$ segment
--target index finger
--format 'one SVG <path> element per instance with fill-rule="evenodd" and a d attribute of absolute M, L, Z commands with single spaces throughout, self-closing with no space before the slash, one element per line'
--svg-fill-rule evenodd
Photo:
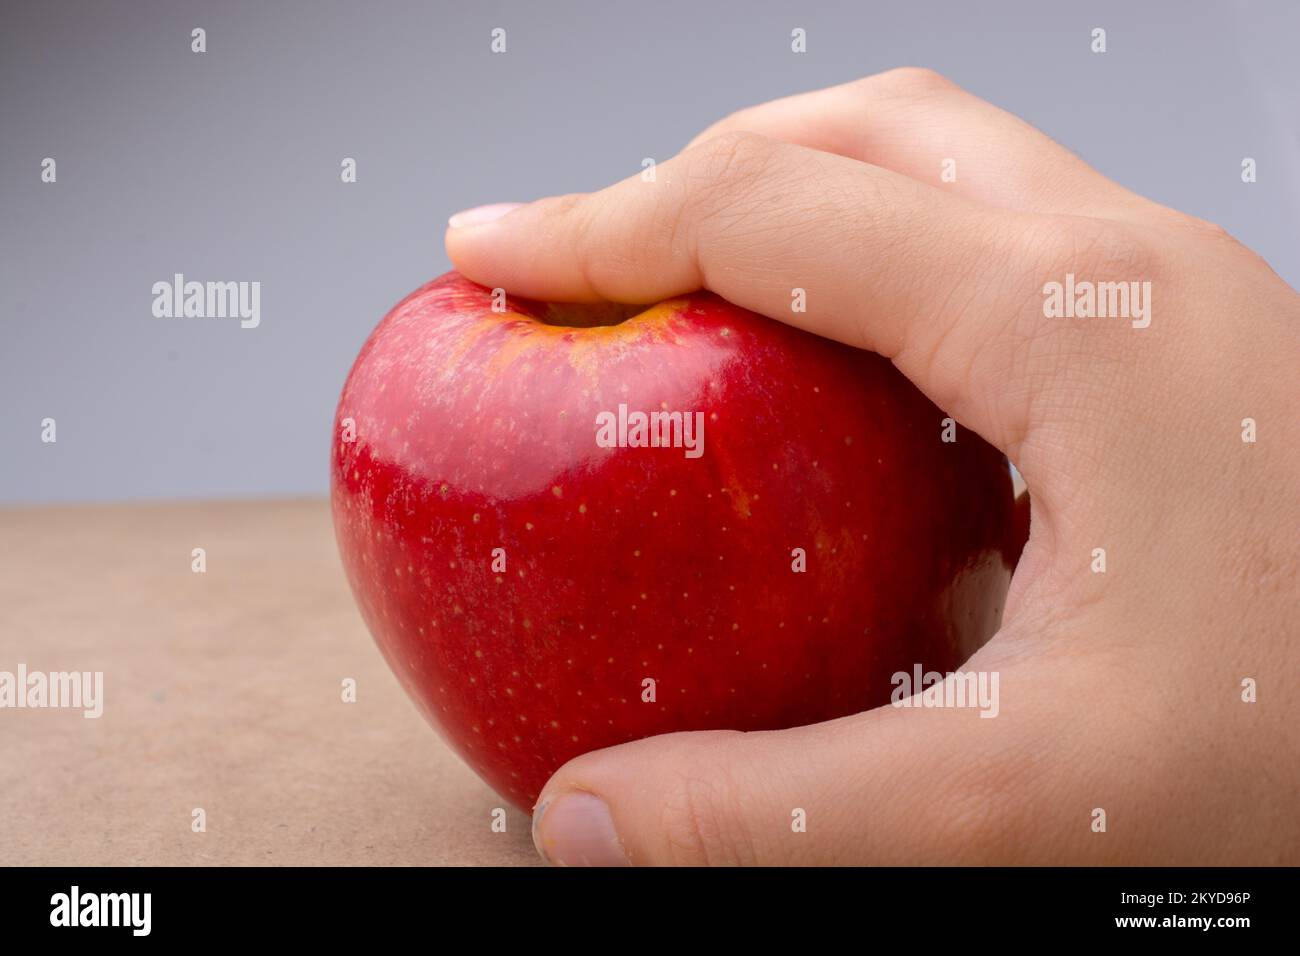
<path fill-rule="evenodd" d="M 475 281 L 527 297 L 553 301 L 653 302 L 704 287 L 745 308 L 887 356 L 935 402 L 1009 453 L 1027 426 L 1024 380 L 1035 373 L 1024 358 L 1042 324 L 1042 281 L 1087 255 L 1131 263 L 1122 224 L 1084 218 L 1062 223 L 1036 214 L 984 206 L 866 163 L 745 133 L 729 133 L 710 140 L 659 166 L 653 182 L 635 176 L 598 193 L 540 200 L 489 222 L 448 229 L 447 249 L 457 269 Z M 1067 336 L 1088 334 L 1061 324 L 1051 334 Z M 1078 346 L 1050 350 L 1057 357 L 1080 354 Z M 1105 263 L 1089 271 L 1104 275 Z"/>

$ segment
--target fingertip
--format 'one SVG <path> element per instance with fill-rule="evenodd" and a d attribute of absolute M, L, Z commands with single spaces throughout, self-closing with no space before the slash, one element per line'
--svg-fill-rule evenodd
<path fill-rule="evenodd" d="M 548 864 L 558 866 L 630 866 L 630 860 L 617 831 L 608 804 L 595 794 L 580 790 L 561 790 L 550 794 L 542 800 L 534 814 L 532 832 L 535 848 Z"/>
<path fill-rule="evenodd" d="M 502 202 L 478 206 L 463 210 L 450 216 L 448 222 L 448 230 L 456 230 L 485 225 L 496 221 L 525 204 L 520 202 Z"/>
<path fill-rule="evenodd" d="M 505 231 L 499 229 L 496 220 L 487 220 L 474 224 L 461 220 L 457 223 L 459 217 L 477 212 L 468 210 L 450 218 L 444 234 L 444 247 L 454 269 L 472 281 L 492 287 L 500 284 L 501 274 L 509 264 L 505 259 L 504 252 L 510 248 Z"/>
<path fill-rule="evenodd" d="M 495 203 L 464 210 L 449 217 L 443 243 L 454 269 L 470 280 L 490 288 L 504 288 L 511 294 L 544 301 L 585 301 L 598 298 L 586 288 L 584 274 L 576 264 L 577 253 L 572 249 L 571 228 L 565 226 L 555 199 L 549 198 L 526 203 Z"/>

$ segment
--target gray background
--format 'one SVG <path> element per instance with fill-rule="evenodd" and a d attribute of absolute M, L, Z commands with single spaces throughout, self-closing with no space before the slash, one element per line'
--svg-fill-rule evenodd
<path fill-rule="evenodd" d="M 667 158 L 702 127 L 735 108 L 902 65 L 927 65 L 1040 127 L 1115 180 L 1160 201 L 1219 223 L 1263 255 L 1293 285 L 1300 284 L 1300 3 L 878 3 L 754 2 L 526 3 L 6 2 L 0 25 L 0 503 L 324 493 L 331 416 L 346 371 L 372 325 L 405 293 L 449 267 L 440 240 L 449 213 L 480 203 L 591 189 L 638 171 L 642 157 Z M 236 320 L 154 319 L 151 286 L 179 271 L 196 280 L 261 281 L 262 326 L 243 331 Z M 489 32 L 498 25 L 508 30 L 508 54 L 489 53 Z M 792 55 L 788 35 L 794 26 L 808 30 L 809 52 Z M 1240 183 L 1242 156 L 1258 159 L 1259 183 Z M 40 162 L 47 155 L 58 161 L 58 184 L 40 182 Z M 1090 53 L 1090 30 L 1107 28 L 1109 53 Z M 340 183 L 340 161 L 356 157 L 359 183 Z M 207 29 L 208 53 L 190 53 L 190 29 Z M 58 421 L 58 443 L 41 444 L 40 421 Z"/>

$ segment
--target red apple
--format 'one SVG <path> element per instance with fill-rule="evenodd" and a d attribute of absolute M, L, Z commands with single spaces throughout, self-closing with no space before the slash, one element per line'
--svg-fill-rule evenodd
<path fill-rule="evenodd" d="M 968 430 L 944 442 L 944 415 L 883 358 L 804 333 L 702 292 L 647 308 L 548 305 L 511 298 L 506 311 L 494 311 L 492 292 L 450 272 L 406 297 L 375 329 L 352 368 L 338 405 L 332 461 L 332 509 L 345 569 L 367 625 L 407 691 L 460 755 L 506 798 L 527 809 L 553 770 L 582 752 L 659 733 L 708 728 L 774 729 L 836 718 L 888 702 L 896 671 L 957 669 L 996 629 L 1015 556 L 1012 486 L 1004 457 Z M 683 413 L 653 419 L 655 444 L 637 413 Z"/>

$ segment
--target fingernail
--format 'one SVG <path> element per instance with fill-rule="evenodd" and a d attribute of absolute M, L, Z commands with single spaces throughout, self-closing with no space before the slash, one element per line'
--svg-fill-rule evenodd
<path fill-rule="evenodd" d="M 449 227 L 454 228 L 460 228 L 481 225 L 496 220 L 524 204 L 517 202 L 502 203 L 490 204 L 476 207 L 456 213 L 449 218 Z"/>
<path fill-rule="evenodd" d="M 616 832 L 608 807 L 603 800 L 589 793 L 574 791 L 550 798 L 539 807 L 533 818 L 533 837 L 536 848 L 548 864 L 558 866 L 630 866 L 629 861 Z"/>

